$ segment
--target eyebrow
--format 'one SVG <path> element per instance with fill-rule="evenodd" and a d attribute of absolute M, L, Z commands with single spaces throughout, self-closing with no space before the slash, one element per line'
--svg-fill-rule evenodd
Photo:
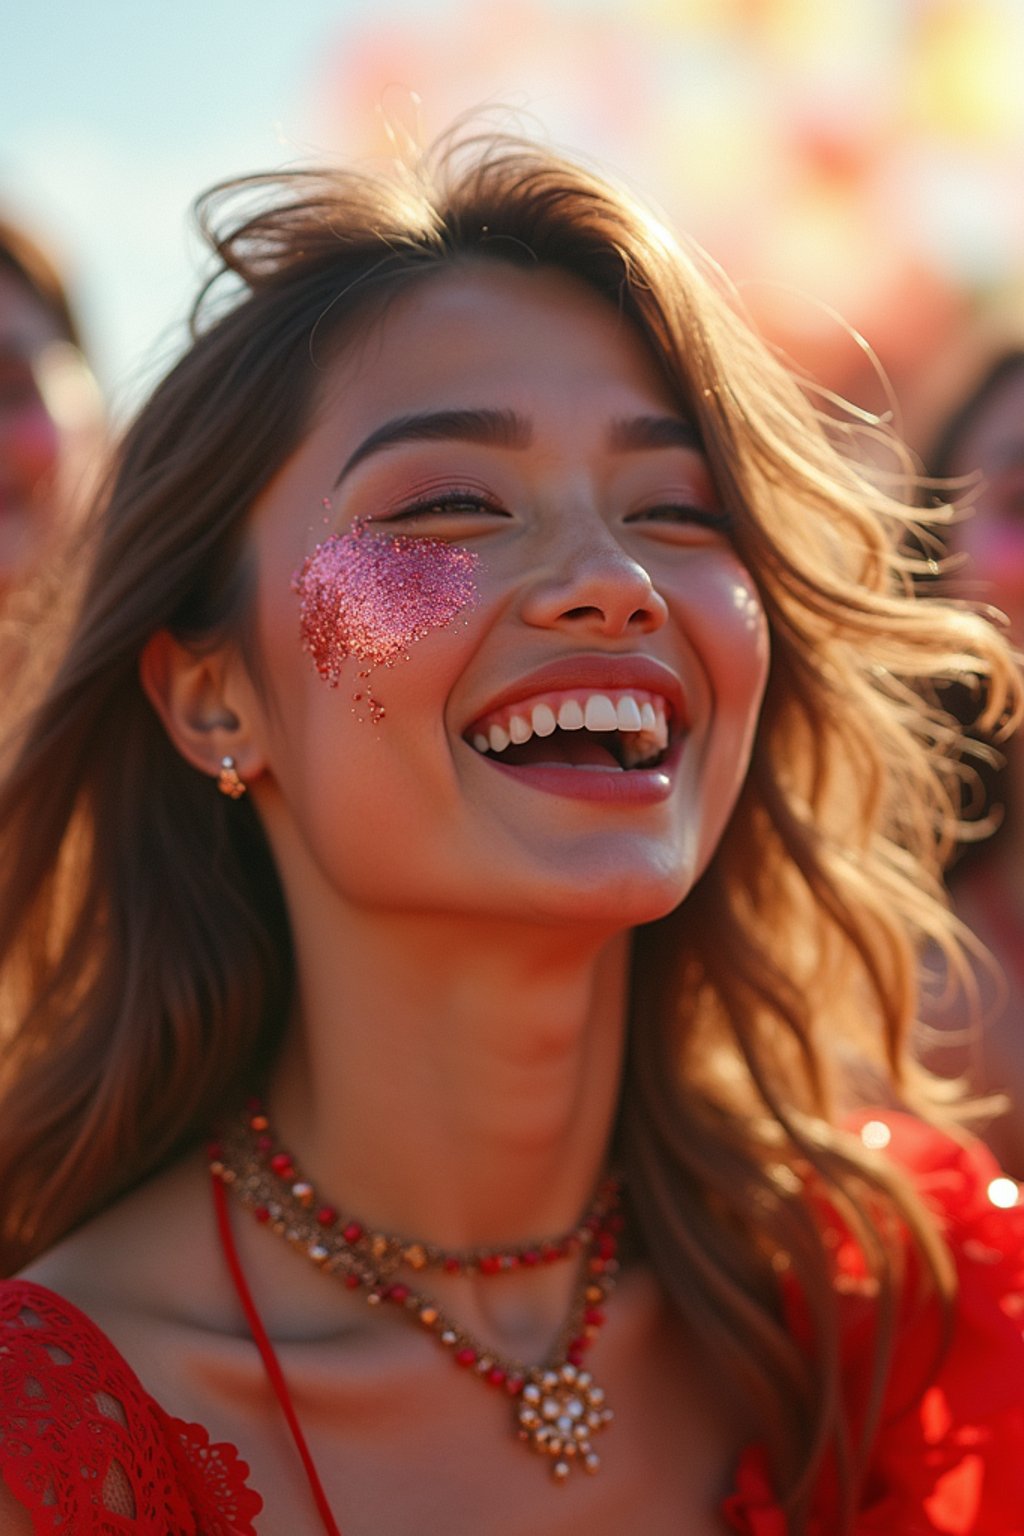
<path fill-rule="evenodd" d="M 512 410 L 474 409 L 467 408 L 401 416 L 383 424 L 368 435 L 355 449 L 345 462 L 335 482 L 335 487 L 359 464 L 372 455 L 400 444 L 417 441 L 460 441 L 505 448 L 526 449 L 533 443 L 533 428 L 528 420 Z M 701 438 L 694 424 L 684 417 L 653 415 L 619 419 L 613 422 L 607 437 L 612 451 L 624 452 L 663 448 L 686 448 L 703 451 Z"/>
<path fill-rule="evenodd" d="M 684 417 L 667 415 L 652 415 L 621 419 L 613 423 L 609 435 L 609 443 L 612 449 L 619 452 L 678 447 L 703 451 L 703 444 L 699 433 L 694 423 Z"/>
<path fill-rule="evenodd" d="M 357 447 L 345 462 L 335 482 L 335 487 L 357 465 L 370 456 L 387 448 L 407 442 L 434 440 L 460 441 L 507 448 L 525 448 L 530 446 L 533 437 L 532 428 L 525 418 L 510 410 L 472 409 L 456 409 L 428 413 L 407 415 L 393 419 L 371 432 Z"/>

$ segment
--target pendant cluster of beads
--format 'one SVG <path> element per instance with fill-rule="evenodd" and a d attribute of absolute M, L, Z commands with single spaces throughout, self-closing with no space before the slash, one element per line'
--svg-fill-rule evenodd
<path fill-rule="evenodd" d="M 456 1364 L 514 1399 L 516 1435 L 526 1446 L 549 1459 L 555 1481 L 564 1481 L 575 1465 L 593 1473 L 600 1466 L 590 1438 L 610 1423 L 613 1415 L 582 1361 L 605 1320 L 604 1306 L 618 1270 L 617 1245 L 622 1224 L 619 1181 L 606 1179 L 579 1225 L 558 1236 L 515 1245 L 452 1251 L 427 1242 L 372 1230 L 365 1223 L 320 1200 L 290 1153 L 275 1142 L 263 1104 L 251 1100 L 244 1117 L 228 1128 L 209 1149 L 211 1172 L 225 1183 L 258 1220 L 287 1239 L 304 1256 L 376 1307 L 386 1304 L 406 1312 L 451 1353 Z M 451 1275 L 498 1275 L 576 1258 L 580 1273 L 568 1314 L 544 1363 L 532 1367 L 489 1350 L 456 1323 L 439 1303 L 419 1290 L 419 1274 L 432 1270 Z"/>
<path fill-rule="evenodd" d="M 598 1470 L 600 1459 L 591 1444 L 591 1437 L 611 1421 L 613 1412 L 606 1407 L 604 1391 L 594 1383 L 591 1373 L 567 1361 L 560 1368 L 532 1371 L 520 1394 L 517 1416 L 519 1438 L 535 1450 L 553 1458 L 552 1472 L 557 1481 L 567 1479 L 574 1463 L 591 1472 Z"/>

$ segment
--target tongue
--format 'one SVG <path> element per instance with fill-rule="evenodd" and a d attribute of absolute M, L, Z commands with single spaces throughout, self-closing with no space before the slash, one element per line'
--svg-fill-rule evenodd
<path fill-rule="evenodd" d="M 544 738 L 535 736 L 522 745 L 511 744 L 497 759 L 510 766 L 552 765 L 589 766 L 620 770 L 621 766 L 611 747 L 616 738 L 614 733 L 595 734 L 586 731 L 566 732 L 557 729 L 552 735 Z"/>

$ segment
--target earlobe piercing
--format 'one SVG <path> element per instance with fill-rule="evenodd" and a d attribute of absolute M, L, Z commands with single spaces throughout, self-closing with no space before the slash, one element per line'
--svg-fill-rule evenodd
<path fill-rule="evenodd" d="M 247 787 L 238 774 L 234 758 L 228 754 L 222 758 L 220 769 L 217 780 L 217 786 L 222 794 L 234 800 L 240 799 L 246 792 Z"/>

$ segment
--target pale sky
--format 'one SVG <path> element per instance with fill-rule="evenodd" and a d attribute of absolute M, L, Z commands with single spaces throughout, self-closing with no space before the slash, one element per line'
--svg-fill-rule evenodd
<path fill-rule="evenodd" d="M 623 177 L 709 248 L 739 282 L 777 282 L 841 315 L 872 342 L 895 373 L 921 371 L 950 311 L 950 291 L 984 295 L 1024 273 L 1024 96 L 1024 0 L 761 0 L 534 0 L 47 0 L 45 0 L 0 0 L 0 51 L 6 70 L 0 101 L 0 209 L 37 232 L 67 271 L 95 366 L 116 417 L 123 418 L 180 349 L 186 312 L 199 283 L 204 252 L 188 226 L 191 203 L 204 188 L 231 175 L 365 154 L 380 105 L 423 95 L 425 139 L 459 111 L 493 100 L 525 109 L 540 132 Z M 809 312 L 793 323 L 801 333 L 831 326 Z"/>
<path fill-rule="evenodd" d="M 379 7 L 368 0 L 181 0 L 5 0 L 0 11 L 0 47 L 6 70 L 0 101 L 0 206 L 31 225 L 65 262 L 88 335 L 94 362 L 116 410 L 135 397 L 181 340 L 180 322 L 196 288 L 200 247 L 187 231 L 189 205 L 201 188 L 225 176 L 316 158 L 306 94 L 321 53 Z M 390 14 L 423 12 L 419 1 L 389 2 Z"/>

